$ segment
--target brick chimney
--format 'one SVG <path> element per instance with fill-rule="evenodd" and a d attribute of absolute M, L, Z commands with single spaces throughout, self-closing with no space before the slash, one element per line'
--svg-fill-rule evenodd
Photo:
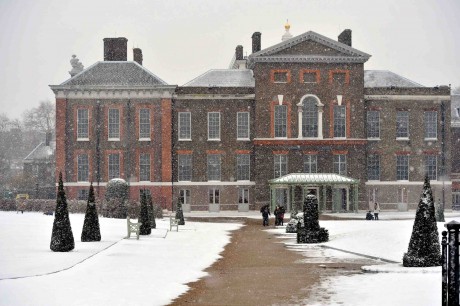
<path fill-rule="evenodd" d="M 127 61 L 127 39 L 123 37 L 118 37 L 120 38 L 105 38 L 103 39 L 104 43 L 104 61 Z"/>
<path fill-rule="evenodd" d="M 254 32 L 252 36 L 252 53 L 253 53 L 257 52 L 261 50 L 261 33 L 259 32 Z"/>
<path fill-rule="evenodd" d="M 351 47 L 352 45 L 352 37 L 351 30 L 349 29 L 345 29 L 338 37 L 338 42 L 345 44 Z"/>
<path fill-rule="evenodd" d="M 236 60 L 243 60 L 243 47 L 242 45 L 238 45 L 235 50 L 235 56 Z"/>
<path fill-rule="evenodd" d="M 133 51 L 133 60 L 138 63 L 138 64 L 142 66 L 143 59 L 142 50 L 139 48 L 134 48 Z"/>

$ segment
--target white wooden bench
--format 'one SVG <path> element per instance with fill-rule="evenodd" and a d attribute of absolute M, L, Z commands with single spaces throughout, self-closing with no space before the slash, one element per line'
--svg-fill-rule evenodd
<path fill-rule="evenodd" d="M 143 224 L 139 222 L 137 223 L 131 222 L 129 216 L 127 218 L 127 229 L 128 233 L 126 238 L 125 236 L 125 239 L 129 239 L 131 235 L 131 233 L 136 234 L 137 238 L 138 241 L 139 239 L 140 226 Z"/>
<path fill-rule="evenodd" d="M 181 220 L 174 218 L 176 217 L 170 216 L 170 231 L 172 231 L 172 228 L 175 227 L 177 232 L 178 232 L 179 221 Z"/>

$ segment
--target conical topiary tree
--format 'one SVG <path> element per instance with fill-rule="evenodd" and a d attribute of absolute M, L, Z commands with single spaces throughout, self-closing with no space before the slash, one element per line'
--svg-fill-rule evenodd
<path fill-rule="evenodd" d="M 152 198 L 151 194 L 147 195 L 147 200 L 148 212 L 151 228 L 155 229 L 156 228 L 155 213 Z"/>
<path fill-rule="evenodd" d="M 143 223 L 141 224 L 139 234 L 142 235 L 150 235 L 151 233 L 151 226 L 149 218 L 147 201 L 147 197 L 145 189 L 141 192 L 141 201 L 140 216 L 138 222 L 139 222 Z"/>
<path fill-rule="evenodd" d="M 97 210 L 95 201 L 94 190 L 92 183 L 91 183 L 88 196 L 86 212 L 82 232 L 81 237 L 81 241 L 83 242 L 100 241 L 101 239 L 100 229 Z"/>
<path fill-rule="evenodd" d="M 423 190 L 417 209 L 411 238 L 409 243 L 408 252 L 403 255 L 403 266 L 408 267 L 422 267 L 439 266 L 441 258 L 439 237 L 437 227 L 435 216 L 435 210 L 430 181 L 426 175 L 424 183 Z"/>
<path fill-rule="evenodd" d="M 70 222 L 69 215 L 65 193 L 63 185 L 62 174 L 60 171 L 59 176 L 58 192 L 57 196 L 55 212 L 55 217 L 53 225 L 50 247 L 51 250 L 57 252 L 67 252 L 73 250 L 75 246 L 74 239 L 72 231 Z"/>
<path fill-rule="evenodd" d="M 185 225 L 185 222 L 182 208 L 182 204 L 180 199 L 178 199 L 177 204 L 175 219 L 178 219 L 179 221 L 178 225 Z"/>

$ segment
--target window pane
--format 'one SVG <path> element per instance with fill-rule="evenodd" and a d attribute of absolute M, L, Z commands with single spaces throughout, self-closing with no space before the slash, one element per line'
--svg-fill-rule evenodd
<path fill-rule="evenodd" d="M 282 83 L 286 83 L 288 79 L 287 74 L 287 72 L 275 72 L 274 75 L 274 82 L 278 83 L 278 82 Z"/>
<path fill-rule="evenodd" d="M 334 108 L 334 137 L 346 137 L 346 109 L 344 105 L 335 105 Z"/>
<path fill-rule="evenodd" d="M 180 191 L 179 200 L 181 204 L 190 204 L 190 190 L 186 189 L 181 189 Z"/>
<path fill-rule="evenodd" d="M 150 154 L 142 153 L 144 154 L 140 154 L 139 159 L 140 174 L 138 175 L 140 176 L 139 180 L 142 181 L 150 181 Z"/>
<path fill-rule="evenodd" d="M 78 155 L 77 161 L 78 175 L 77 181 L 89 181 L 89 164 L 88 155 L 86 154 L 80 154 L 82 155 Z"/>
<path fill-rule="evenodd" d="M 367 137 L 370 138 L 380 138 L 380 112 L 378 111 L 368 111 L 367 114 Z"/>
<path fill-rule="evenodd" d="M 397 128 L 396 137 L 399 138 L 408 138 L 409 136 L 409 112 L 407 111 L 398 111 L 396 121 L 397 121 L 397 125 L 396 130 Z"/>
<path fill-rule="evenodd" d="M 86 189 L 79 189 L 78 192 L 78 196 L 77 194 L 78 200 L 87 200 L 88 198 L 89 191 Z"/>
<path fill-rule="evenodd" d="M 238 191 L 238 203 L 241 204 L 249 203 L 249 189 L 241 188 Z"/>
<path fill-rule="evenodd" d="M 425 170 L 427 175 L 430 180 L 437 180 L 437 159 L 436 155 L 429 155 L 425 157 Z"/>
<path fill-rule="evenodd" d="M 303 172 L 306 173 L 317 173 L 317 155 L 309 154 L 305 155 L 304 156 L 304 168 Z"/>
<path fill-rule="evenodd" d="M 316 73 L 312 72 L 307 72 L 303 73 L 303 79 L 304 83 L 315 83 L 317 82 Z"/>
<path fill-rule="evenodd" d="M 283 155 L 285 154 L 281 155 L 274 155 L 274 178 L 280 177 L 287 174 L 287 155 Z"/>
<path fill-rule="evenodd" d="M 237 157 L 237 180 L 250 180 L 250 155 L 248 154 L 238 154 Z"/>
<path fill-rule="evenodd" d="M 139 112 L 139 138 L 150 138 L 150 110 L 148 109 L 140 109 Z"/>
<path fill-rule="evenodd" d="M 221 158 L 219 154 L 209 154 L 207 158 L 207 169 L 208 181 L 219 181 L 221 178 Z"/>
<path fill-rule="evenodd" d="M 347 174 L 346 159 L 346 155 L 340 154 L 336 154 L 338 155 L 334 155 L 334 173 L 338 173 L 337 174 L 346 176 Z"/>
<path fill-rule="evenodd" d="M 317 102 L 315 98 L 311 97 L 304 98 L 302 109 L 302 137 L 318 137 L 318 113 Z"/>
<path fill-rule="evenodd" d="M 368 180 L 380 180 L 380 156 L 375 154 L 372 154 L 368 155 L 367 163 L 368 167 Z"/>
<path fill-rule="evenodd" d="M 275 137 L 287 137 L 287 106 L 285 105 L 275 105 L 274 124 L 274 131 Z"/>
<path fill-rule="evenodd" d="M 191 113 L 189 112 L 179 112 L 179 140 L 190 140 L 191 138 Z"/>
<path fill-rule="evenodd" d="M 396 164 L 397 170 L 397 180 L 408 180 L 409 168 L 409 156 L 405 155 L 398 155 L 397 158 L 397 166 Z"/>
<path fill-rule="evenodd" d="M 242 139 L 249 139 L 249 112 L 238 112 L 237 115 L 237 138 Z"/>
<path fill-rule="evenodd" d="M 108 179 L 119 178 L 120 176 L 120 161 L 119 154 L 109 154 L 108 157 Z"/>
<path fill-rule="evenodd" d="M 116 138 L 114 139 L 120 138 L 120 123 L 119 110 L 117 109 L 109 109 L 108 114 L 109 115 L 108 122 L 108 138 Z"/>
<path fill-rule="evenodd" d="M 208 114 L 208 139 L 216 140 L 220 140 L 220 113 L 218 112 L 211 112 L 209 113 Z"/>
<path fill-rule="evenodd" d="M 192 179 L 192 155 L 190 154 L 185 154 L 181 155 L 178 155 L 178 180 L 181 181 L 191 181 Z"/>
<path fill-rule="evenodd" d="M 425 134 L 425 138 L 437 138 L 437 112 L 435 111 L 426 111 L 428 112 L 424 112 L 424 116 Z"/>
<path fill-rule="evenodd" d="M 88 114 L 88 109 L 78 109 L 77 112 L 77 138 L 89 138 L 89 131 L 88 127 L 89 123 Z"/>

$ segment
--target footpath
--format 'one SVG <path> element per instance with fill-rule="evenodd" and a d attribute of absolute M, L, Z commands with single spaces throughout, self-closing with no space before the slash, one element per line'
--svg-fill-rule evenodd
<path fill-rule="evenodd" d="M 287 249 L 279 238 L 263 230 L 262 219 L 242 219 L 245 226 L 238 230 L 233 232 L 231 240 L 221 255 L 222 257 L 206 270 L 209 275 L 196 282 L 187 284 L 192 288 L 169 305 L 301 305 L 311 294 L 315 294 L 311 290 L 315 284 L 318 284 L 322 277 L 340 273 L 360 273 L 361 264 L 347 263 L 332 263 L 319 265 L 314 263 L 304 263 L 305 257 L 299 253 Z M 201 221 L 219 222 L 217 219 L 211 218 L 207 220 L 203 218 L 195 219 Z M 221 218 L 220 222 L 226 222 Z"/>

